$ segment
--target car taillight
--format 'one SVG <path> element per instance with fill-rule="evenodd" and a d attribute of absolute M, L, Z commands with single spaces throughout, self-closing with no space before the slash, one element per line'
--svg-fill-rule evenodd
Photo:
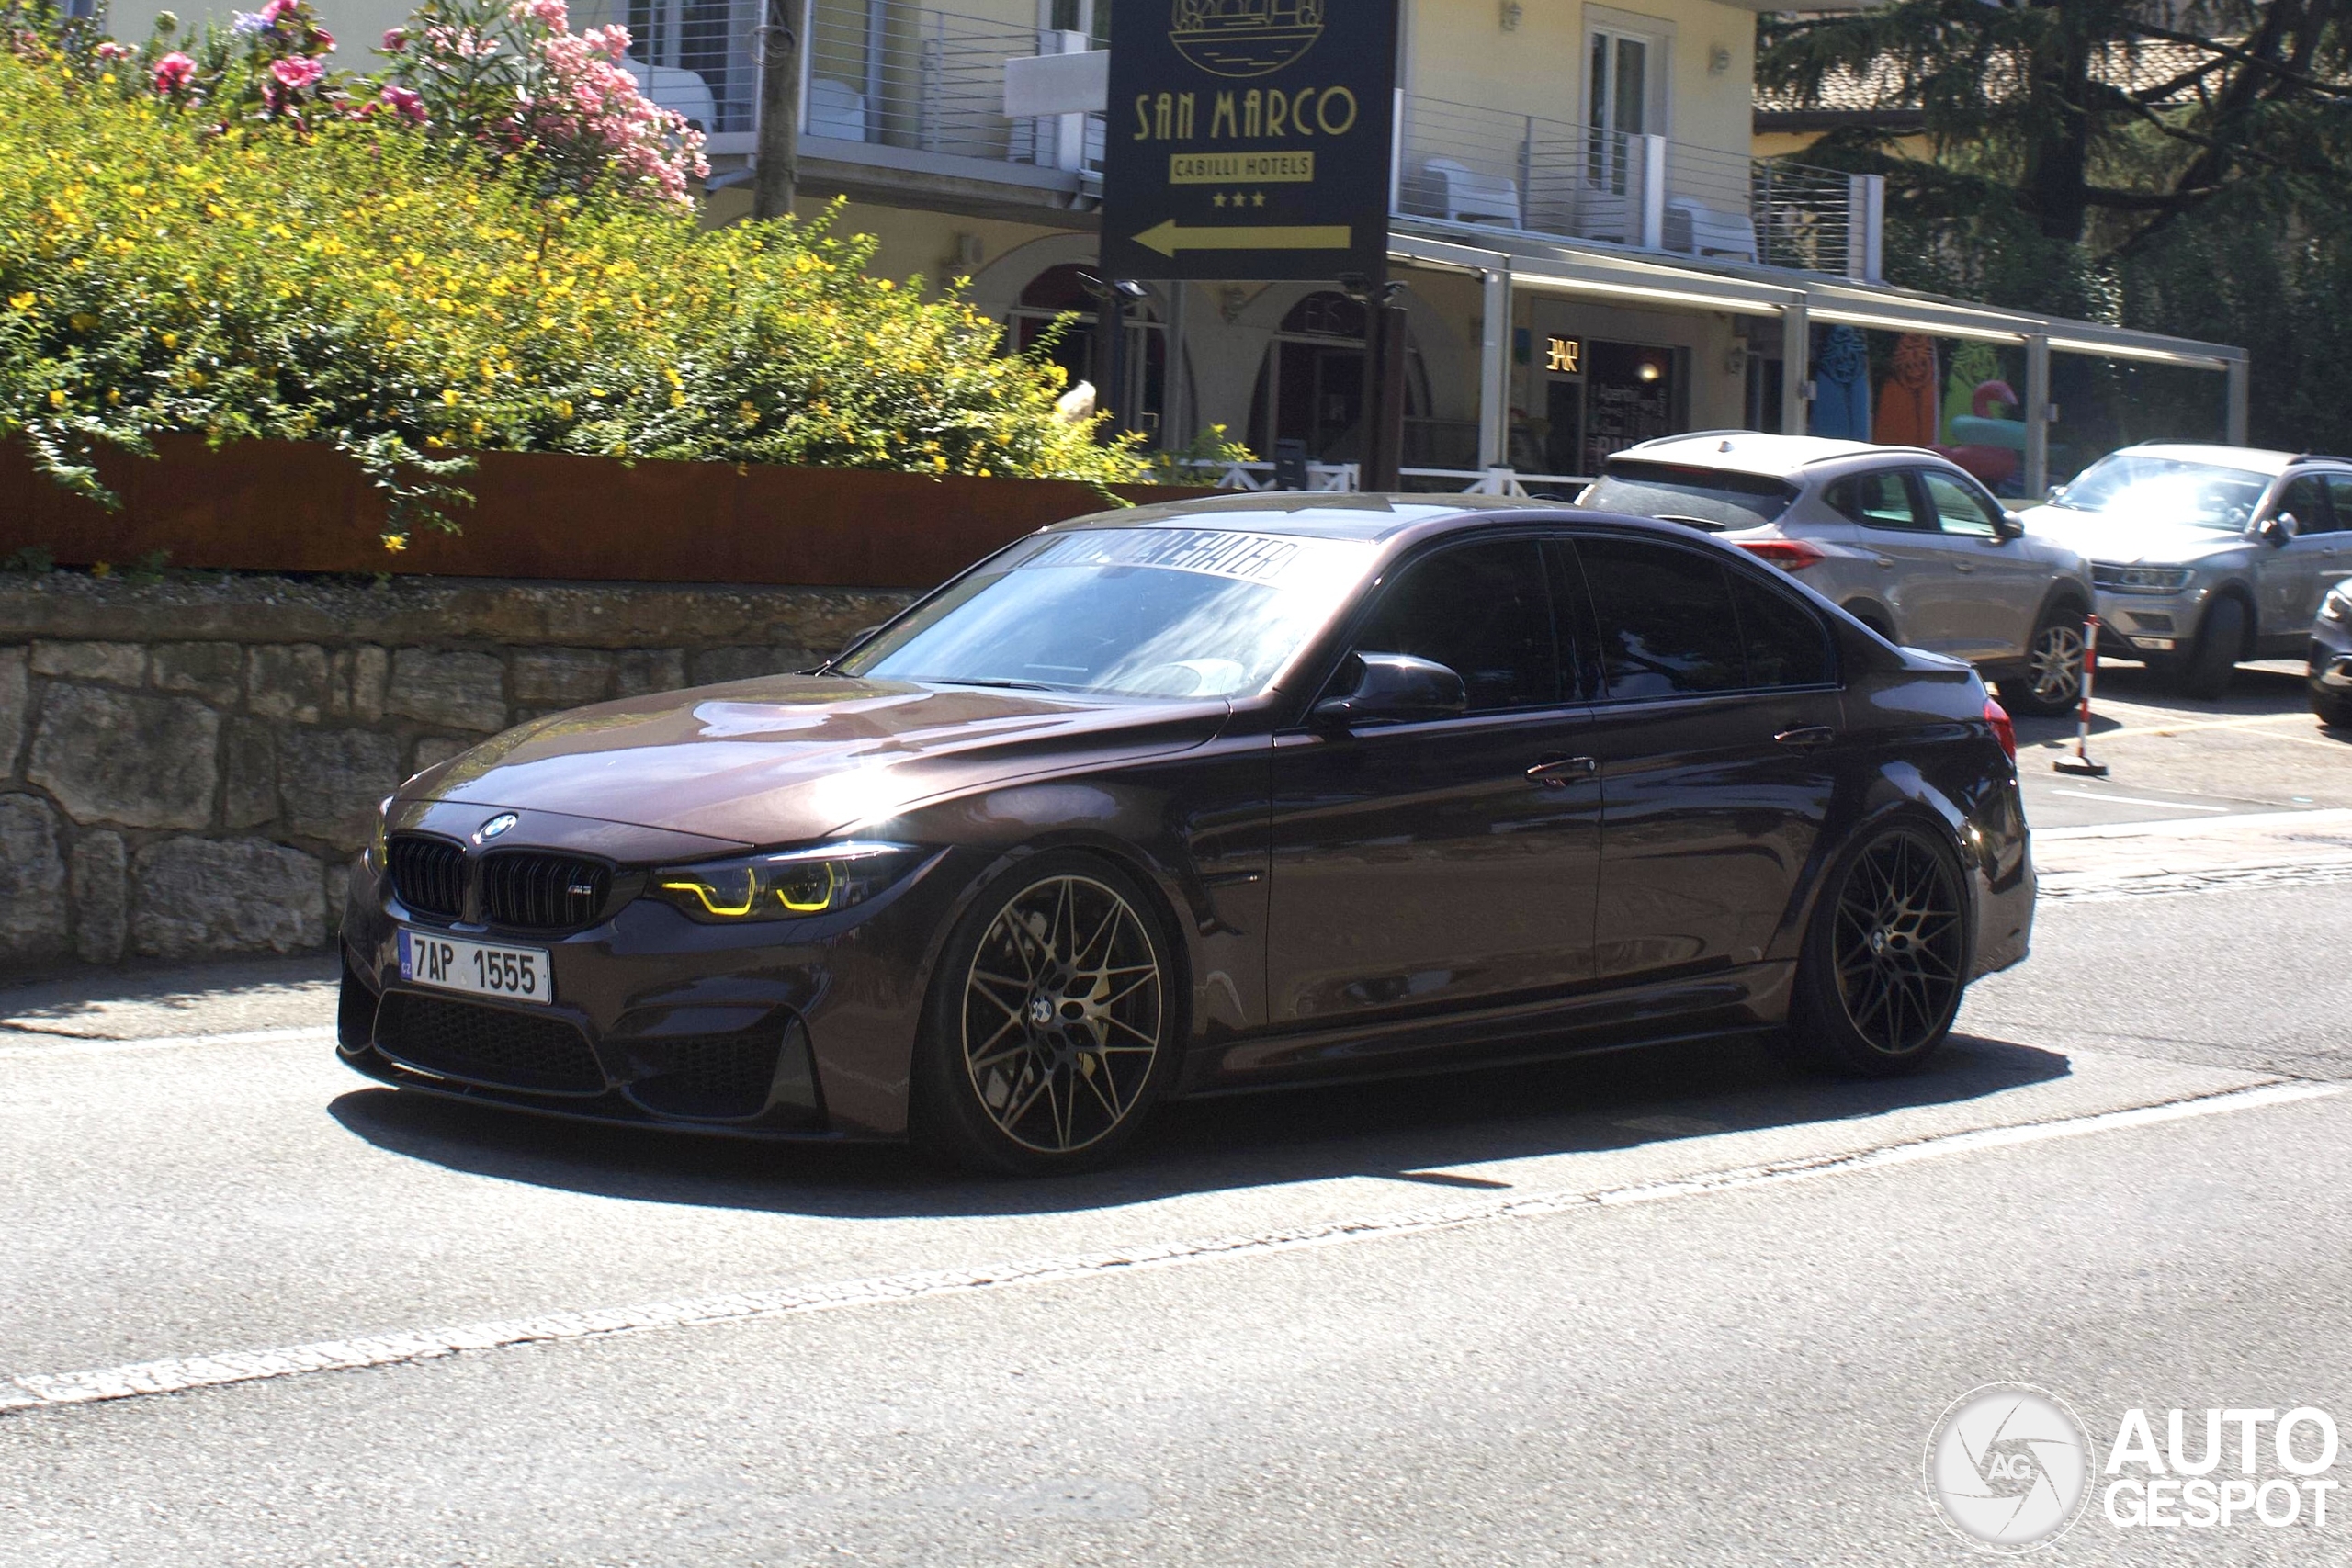
<path fill-rule="evenodd" d="M 2014 764 L 2017 759 L 2018 750 L 2016 734 L 2011 717 L 1996 701 L 1988 697 L 1985 704 L 1984 715 L 2007 757 Z"/>
<path fill-rule="evenodd" d="M 1751 541 L 1739 541 L 1740 547 L 1768 562 L 1791 572 L 1800 571 L 1826 558 L 1826 552 L 1806 541 L 1789 539 L 1770 539 Z"/>

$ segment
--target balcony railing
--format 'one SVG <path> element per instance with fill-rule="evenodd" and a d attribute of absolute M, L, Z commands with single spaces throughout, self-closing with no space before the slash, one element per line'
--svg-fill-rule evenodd
<path fill-rule="evenodd" d="M 963 157 L 1057 167 L 1083 159 L 1086 137 L 1075 150 L 1064 145 L 1056 118 L 1010 118 L 1003 112 L 1005 60 L 1058 51 L 1060 35 L 887 0 L 855 7 L 822 0 L 812 10 L 803 134 Z M 1099 115 L 1091 141 L 1099 158 Z"/>
<path fill-rule="evenodd" d="M 1394 204 L 1396 213 L 1838 275 L 1859 271 L 1857 191 L 1846 175 L 1693 146 L 1659 137 L 1592 130 L 1571 122 L 1414 96 L 1402 96 Z"/>

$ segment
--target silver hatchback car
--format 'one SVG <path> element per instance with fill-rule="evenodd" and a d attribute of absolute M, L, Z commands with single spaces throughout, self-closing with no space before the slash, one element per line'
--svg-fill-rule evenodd
<path fill-rule="evenodd" d="M 1970 474 L 1933 451 L 1835 439 L 1719 431 L 1653 440 L 1619 452 L 1577 499 L 1580 505 L 1675 521 L 1713 532 L 1802 578 L 1890 640 L 1968 660 L 1997 684 L 2001 702 L 2014 713 L 2045 716 L 2068 711 L 2081 697 L 2084 623 L 2095 593 L 2085 559 L 2061 543 L 2034 536 Z"/>
<path fill-rule="evenodd" d="M 2212 699 L 2223 694 L 2242 659 L 2301 657 L 2325 592 L 2352 568 L 2352 460 L 2247 448 L 2177 444 L 2147 444 L 2120 449 L 2098 460 L 2025 516 L 2033 536 L 2078 551 L 2091 559 L 2102 626 L 2115 627 L 2127 646 L 2114 649 L 2171 675 L 2192 695 Z"/>

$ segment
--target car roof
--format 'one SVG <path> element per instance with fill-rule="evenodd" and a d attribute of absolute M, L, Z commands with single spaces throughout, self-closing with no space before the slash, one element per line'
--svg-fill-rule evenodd
<path fill-rule="evenodd" d="M 2179 443 L 2143 443 L 2120 449 L 2115 455 L 2142 455 L 2275 475 L 2305 459 L 2303 455 L 2276 450 L 2207 444 Z"/>
<path fill-rule="evenodd" d="M 1879 445 L 1849 439 L 1721 430 L 1653 439 L 1615 453 L 1613 457 L 1660 462 L 1792 479 L 1811 467 L 1844 459 L 1901 457 L 1906 460 L 1941 457 L 1926 448 Z"/>
<path fill-rule="evenodd" d="M 1517 498 L 1468 495 L 1403 495 L 1261 491 L 1206 495 L 1078 516 L 1052 525 L 1051 531 L 1085 528 L 1212 527 L 1234 531 L 1377 542 L 1423 525 L 1480 518 L 1490 513 L 1536 511 L 1543 504 Z"/>

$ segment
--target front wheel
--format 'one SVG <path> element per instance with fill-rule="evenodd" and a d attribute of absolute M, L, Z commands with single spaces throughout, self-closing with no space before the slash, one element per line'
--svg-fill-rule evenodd
<path fill-rule="evenodd" d="M 2204 700 L 2216 700 L 2225 694 L 2234 676 L 2236 663 L 2245 647 L 2247 621 L 2245 603 L 2233 594 L 2216 599 L 2208 606 L 2199 634 L 2180 671 L 2180 685 L 2188 695 Z"/>
<path fill-rule="evenodd" d="M 1945 1040 L 1963 996 L 1968 949 L 1959 861 L 1951 849 L 1929 830 L 1908 823 L 1881 828 L 1849 848 L 1833 870 L 1807 932 L 1800 958 L 1789 1026 L 1781 1042 L 1788 1053 L 1808 1063 L 1878 1078 L 1917 1070 Z"/>
<path fill-rule="evenodd" d="M 2003 705 L 2015 715 L 2038 717 L 2057 716 L 2074 710 L 2080 701 L 2084 683 L 2085 620 L 2083 612 L 2070 605 L 2053 610 L 2038 624 L 2027 648 L 2027 669 L 2023 674 L 1998 682 L 1998 694 Z"/>
<path fill-rule="evenodd" d="M 2332 728 L 2352 730 L 2352 695 L 2313 689 L 2311 698 L 2312 708 L 2322 726 Z"/>
<path fill-rule="evenodd" d="M 1133 1136 L 1174 1066 L 1176 1003 L 1168 946 L 1142 889 L 1122 871 L 1089 854 L 1057 853 L 1035 857 L 986 890 L 960 921 L 943 955 L 913 1066 L 913 1134 L 925 1151 L 983 1173 L 1043 1175 L 1087 1168 L 1107 1161 Z"/>

